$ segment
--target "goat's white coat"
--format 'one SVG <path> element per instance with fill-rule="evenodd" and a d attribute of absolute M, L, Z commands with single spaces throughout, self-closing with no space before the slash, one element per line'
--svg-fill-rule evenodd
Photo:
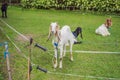
<path fill-rule="evenodd" d="M 67 44 L 69 40 L 73 45 L 75 38 L 72 33 L 69 26 L 67 26 L 67 25 L 63 27 L 60 31 L 61 35 L 59 44 L 60 43 L 61 44 Z"/>
<path fill-rule="evenodd" d="M 110 35 L 110 34 L 106 26 L 104 25 L 106 24 L 102 24 L 102 25 L 98 27 L 95 31 L 96 34 L 99 34 L 103 36 L 107 36 Z"/>
<path fill-rule="evenodd" d="M 58 67 L 57 66 L 57 52 L 58 52 L 55 45 L 54 44 L 54 43 L 58 42 L 58 48 L 60 49 L 60 62 L 59 67 L 62 68 L 62 60 L 64 55 L 65 57 L 66 48 L 66 44 L 70 43 L 69 44 L 70 48 L 70 58 L 72 62 L 73 60 L 72 51 L 72 47 L 74 43 L 75 39 L 74 35 L 73 35 L 69 26 L 65 25 L 66 26 L 63 26 L 61 30 L 58 31 L 58 35 L 60 39 L 59 42 L 58 41 L 58 37 L 54 35 L 52 42 L 52 43 L 54 46 L 54 53 L 55 51 L 54 55 L 55 59 L 54 68 Z M 51 23 L 51 29 L 52 27 L 51 31 L 55 33 L 56 32 L 55 29 L 56 31 L 56 26 L 58 26 L 57 23 Z"/>

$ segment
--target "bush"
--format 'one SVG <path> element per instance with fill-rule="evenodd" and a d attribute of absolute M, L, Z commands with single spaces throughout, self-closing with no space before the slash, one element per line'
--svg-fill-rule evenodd
<path fill-rule="evenodd" d="M 48 9 L 52 8 L 57 9 L 63 10 L 61 9 L 66 10 L 66 9 L 69 10 L 76 10 L 91 11 L 106 12 L 114 12 L 119 14 L 120 12 L 120 1 L 116 0 L 21 0 L 22 7 L 27 8 L 34 8 L 32 7 L 39 9 Z"/>

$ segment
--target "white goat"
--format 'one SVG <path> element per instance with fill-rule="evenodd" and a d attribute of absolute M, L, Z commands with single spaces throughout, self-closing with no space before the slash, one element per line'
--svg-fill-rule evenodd
<path fill-rule="evenodd" d="M 101 36 L 106 36 L 110 35 L 110 34 L 106 26 L 104 25 L 106 24 L 102 24 L 101 26 L 96 29 L 95 33 L 98 34 L 103 35 Z"/>
<path fill-rule="evenodd" d="M 66 44 L 69 43 L 70 49 L 70 58 L 72 62 L 73 60 L 72 49 L 73 43 L 74 45 L 75 38 L 72 33 L 69 26 L 65 25 L 67 26 L 63 26 L 61 30 L 59 30 L 59 27 L 57 23 L 55 22 L 56 23 L 51 23 L 49 31 L 49 33 L 48 40 L 52 34 L 53 36 L 53 38 L 52 43 L 54 47 L 54 66 L 53 64 L 54 68 L 56 68 L 58 64 L 57 63 L 57 58 L 58 46 L 60 50 L 60 59 L 59 68 L 62 68 L 62 64 L 63 56 L 65 56 L 66 48 Z"/>
<path fill-rule="evenodd" d="M 97 28 L 95 31 L 96 34 L 99 34 L 103 36 L 109 36 L 110 34 L 108 30 L 112 25 L 112 20 L 108 18 L 107 20 L 106 18 L 106 22 Z"/>

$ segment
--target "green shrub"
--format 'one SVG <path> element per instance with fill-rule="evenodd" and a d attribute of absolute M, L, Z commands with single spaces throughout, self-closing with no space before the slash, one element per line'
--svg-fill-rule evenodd
<path fill-rule="evenodd" d="M 120 12 L 120 1 L 116 0 L 21 0 L 22 7 L 27 8 L 31 8 L 33 7 L 39 9 L 48 9 L 53 8 L 63 10 L 61 9 L 66 10 L 66 9 L 69 10 L 76 10 L 91 11 L 106 12 L 114 12 L 119 14 Z"/>

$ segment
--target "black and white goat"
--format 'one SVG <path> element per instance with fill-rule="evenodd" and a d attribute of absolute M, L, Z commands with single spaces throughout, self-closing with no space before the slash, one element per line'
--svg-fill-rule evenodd
<path fill-rule="evenodd" d="M 58 48 L 60 49 L 60 59 L 59 68 L 62 68 L 62 64 L 63 56 L 65 56 L 66 50 L 66 44 L 69 43 L 70 49 L 70 60 L 73 61 L 72 48 L 75 41 L 75 38 L 72 32 L 71 31 L 70 27 L 66 25 L 64 26 L 59 30 L 59 27 L 57 23 L 55 22 L 56 23 L 51 23 L 50 25 L 49 32 L 48 41 L 50 37 L 50 36 L 54 36 L 53 37 L 52 43 L 54 47 L 54 63 L 53 64 L 54 68 L 56 68 L 58 64 L 57 62 L 57 58 L 58 54 L 57 56 Z"/>
<path fill-rule="evenodd" d="M 75 38 L 77 39 L 80 34 L 81 39 L 83 39 L 82 32 L 82 28 L 81 27 L 77 27 L 75 30 L 75 31 L 72 32 Z M 80 44 L 82 42 L 80 41 L 75 40 L 77 41 L 73 43 L 76 44 Z"/>

